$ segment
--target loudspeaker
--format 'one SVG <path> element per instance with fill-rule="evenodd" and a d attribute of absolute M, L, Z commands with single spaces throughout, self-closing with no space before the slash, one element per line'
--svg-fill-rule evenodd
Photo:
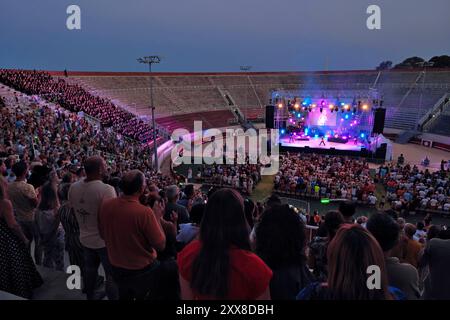
<path fill-rule="evenodd" d="M 375 158 L 380 159 L 385 159 L 387 150 L 387 145 L 386 143 L 382 143 L 379 148 L 378 147 L 375 153 Z"/>
<path fill-rule="evenodd" d="M 385 120 L 386 113 L 386 109 L 384 108 L 378 108 L 376 109 L 375 110 L 375 116 L 374 121 L 373 128 L 372 132 L 378 134 L 382 134 L 384 130 Z"/>
<path fill-rule="evenodd" d="M 273 129 L 274 127 L 274 119 L 275 107 L 272 105 L 268 105 L 270 106 L 266 106 L 265 120 L 265 124 L 267 129 Z"/>

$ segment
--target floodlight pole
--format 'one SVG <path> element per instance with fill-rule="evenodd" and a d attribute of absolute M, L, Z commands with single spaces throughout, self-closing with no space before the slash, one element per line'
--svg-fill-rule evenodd
<path fill-rule="evenodd" d="M 153 138 L 154 156 L 154 167 L 155 171 L 158 171 L 158 162 L 156 136 L 156 127 L 154 111 L 155 110 L 153 96 L 153 91 L 152 68 L 152 64 L 156 63 L 160 63 L 161 59 L 160 57 L 155 55 L 156 56 L 148 56 L 141 58 L 136 59 L 139 63 L 148 64 L 149 68 L 150 93 L 150 105 L 152 113 Z"/>
<path fill-rule="evenodd" d="M 416 123 L 418 123 L 420 118 L 421 111 L 422 105 L 423 95 L 425 88 L 425 79 L 426 75 L 427 67 L 432 67 L 434 64 L 434 62 L 430 62 L 424 61 L 424 62 L 417 64 L 423 68 L 423 74 L 421 90 L 419 98 L 419 103 L 418 110 L 416 116 Z M 418 125 L 413 129 L 418 130 L 419 128 L 419 126 Z"/>
<path fill-rule="evenodd" d="M 240 66 L 240 71 L 247 72 L 249 72 L 252 68 L 252 66 L 248 65 L 242 65 L 244 66 Z M 245 101 L 245 105 L 246 103 L 245 109 L 249 108 L 248 107 L 248 90 L 246 90 Z M 244 111 L 244 119 L 247 124 L 247 112 Z M 249 82 L 250 84 L 250 79 Z"/>

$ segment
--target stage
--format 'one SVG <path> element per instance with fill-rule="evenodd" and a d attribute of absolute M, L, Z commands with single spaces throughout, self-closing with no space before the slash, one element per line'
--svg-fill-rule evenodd
<path fill-rule="evenodd" d="M 289 151 L 290 152 L 316 153 L 319 154 L 342 155 L 346 156 L 363 157 L 368 157 L 373 155 L 367 150 L 363 142 L 358 141 L 356 145 L 353 140 L 346 143 L 330 142 L 325 138 L 325 146 L 320 144 L 322 139 L 318 137 L 309 138 L 309 140 L 295 140 L 290 142 L 289 136 L 281 136 L 279 140 L 280 151 L 283 152 Z"/>
<path fill-rule="evenodd" d="M 306 148 L 304 147 L 323 149 L 329 149 L 333 148 L 337 150 L 357 151 L 361 151 L 364 146 L 365 145 L 359 142 L 355 145 L 354 141 L 350 141 L 344 144 L 345 143 L 330 142 L 325 139 L 325 146 L 320 145 L 322 139 L 318 137 L 316 138 L 310 138 L 309 141 L 301 140 L 295 140 L 291 142 L 289 140 L 289 136 L 281 136 L 279 142 L 282 147 L 289 147 Z"/>

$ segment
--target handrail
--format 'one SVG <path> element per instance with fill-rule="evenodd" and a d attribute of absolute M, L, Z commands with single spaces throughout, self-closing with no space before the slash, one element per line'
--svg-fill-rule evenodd
<path fill-rule="evenodd" d="M 440 113 L 449 105 L 450 105 L 450 100 L 446 102 L 445 101 L 450 95 L 448 93 L 443 95 L 433 107 L 419 120 L 418 124 L 419 128 L 422 128 L 422 131 L 429 129 L 432 124 Z"/>

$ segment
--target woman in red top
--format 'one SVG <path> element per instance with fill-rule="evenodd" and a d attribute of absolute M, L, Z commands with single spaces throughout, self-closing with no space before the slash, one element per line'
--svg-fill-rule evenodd
<path fill-rule="evenodd" d="M 269 284 L 272 277 L 272 271 L 261 259 L 250 251 L 249 236 L 249 228 L 245 219 L 243 199 L 239 193 L 232 189 L 221 189 L 213 194 L 206 206 L 200 229 L 200 239 L 192 242 L 178 254 L 178 263 L 180 276 L 181 298 L 186 300 L 199 299 L 213 299 L 246 300 L 261 299 L 266 300 L 270 299 Z"/>

